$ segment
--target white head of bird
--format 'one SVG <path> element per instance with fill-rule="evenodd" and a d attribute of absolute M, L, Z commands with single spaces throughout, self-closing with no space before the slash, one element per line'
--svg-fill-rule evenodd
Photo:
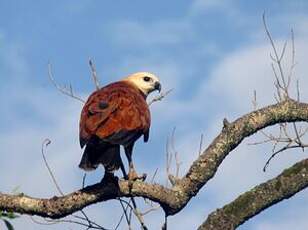
<path fill-rule="evenodd" d="M 137 72 L 139 73 L 135 73 L 123 79 L 125 81 L 127 81 L 135 85 L 139 90 L 143 92 L 145 96 L 147 96 L 152 92 L 156 90 L 161 91 L 161 85 L 158 77 L 153 74 L 146 72 Z"/>

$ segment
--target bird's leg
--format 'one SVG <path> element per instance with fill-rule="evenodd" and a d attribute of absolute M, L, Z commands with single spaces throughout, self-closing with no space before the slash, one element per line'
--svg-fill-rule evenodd
<path fill-rule="evenodd" d="M 103 179 L 101 181 L 102 184 L 115 183 L 119 180 L 118 179 L 114 174 L 114 172 L 105 171 L 105 173 Z"/>
<path fill-rule="evenodd" d="M 129 166 L 128 179 L 132 181 L 140 179 L 140 180 L 144 181 L 146 179 L 146 175 L 145 173 L 140 176 L 139 177 L 134 167 L 132 160 L 132 155 L 133 145 L 133 144 L 126 147 L 125 148 L 125 153 L 127 157 Z"/>

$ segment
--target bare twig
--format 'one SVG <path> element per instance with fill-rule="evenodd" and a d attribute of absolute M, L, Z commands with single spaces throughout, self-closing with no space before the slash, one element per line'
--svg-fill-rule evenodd
<path fill-rule="evenodd" d="M 284 151 L 289 149 L 300 148 L 304 148 L 308 147 L 308 145 L 304 144 L 302 144 L 290 145 L 293 143 L 288 143 L 287 145 L 281 148 L 277 151 L 275 151 L 267 161 L 263 169 L 264 173 L 265 172 L 271 160 L 278 154 Z"/>
<path fill-rule="evenodd" d="M 203 146 L 203 139 L 204 137 L 202 133 L 200 139 L 199 150 L 198 155 L 200 156 L 202 152 Z"/>
<path fill-rule="evenodd" d="M 291 80 L 292 75 L 293 77 L 293 72 L 296 65 L 295 60 L 295 51 L 294 32 L 292 28 L 291 31 L 291 39 L 292 49 L 292 53 L 291 64 L 288 76 L 288 85 L 289 87 Z"/>
<path fill-rule="evenodd" d="M 56 188 L 59 193 L 59 194 L 63 196 L 64 194 L 59 185 L 58 184 L 53 172 L 52 171 L 48 163 L 46 158 L 44 149 L 47 148 L 48 145 L 51 144 L 51 140 L 47 138 L 48 139 L 46 139 L 42 142 L 41 151 L 41 152 L 44 162 L 45 165 L 48 170 L 48 172 L 51 177 L 53 182 L 56 187 Z"/>
<path fill-rule="evenodd" d="M 150 183 L 154 183 L 154 180 L 157 174 L 158 170 L 158 168 L 155 169 L 157 170 L 155 170 L 153 175 L 150 181 Z"/>
<path fill-rule="evenodd" d="M 253 97 L 252 101 L 253 109 L 256 110 L 257 108 L 257 92 L 255 89 L 253 92 Z"/>
<path fill-rule="evenodd" d="M 300 99 L 300 91 L 299 84 L 299 80 L 296 81 L 297 97 L 297 100 L 299 103 Z"/>
<path fill-rule="evenodd" d="M 58 224 L 61 223 L 68 223 L 80 225 L 86 227 L 88 229 L 94 229 L 105 230 L 109 230 L 100 226 L 96 226 L 90 225 L 89 227 L 89 225 L 82 222 L 68 219 L 54 220 L 50 220 L 46 219 L 47 222 Z"/>
<path fill-rule="evenodd" d="M 291 81 L 295 64 L 295 56 L 294 35 L 293 30 L 291 30 L 292 52 L 292 61 L 287 80 L 285 77 L 284 71 L 281 63 L 284 57 L 287 45 L 287 41 L 284 43 L 281 54 L 279 56 L 277 50 L 275 43 L 267 26 L 265 18 L 265 14 L 263 14 L 263 22 L 266 33 L 269 40 L 275 56 L 270 55 L 270 56 L 274 63 L 271 64 L 271 66 L 275 80 L 274 85 L 276 89 L 276 93 L 277 97 L 275 96 L 277 103 L 281 102 L 289 97 L 289 88 Z M 279 135 L 268 134 L 263 131 L 260 132 L 267 138 L 259 142 L 251 143 L 255 145 L 258 144 L 273 142 L 272 154 L 264 166 L 263 171 L 265 171 L 269 164 L 272 159 L 277 155 L 282 152 L 292 148 L 302 148 L 303 152 L 307 145 L 302 142 L 303 133 L 298 130 L 297 126 L 293 121 L 292 125 L 292 129 L 294 130 L 295 137 L 293 137 L 293 132 L 291 135 L 289 127 L 287 123 L 279 123 Z M 300 95 L 299 94 L 299 85 L 298 80 L 296 85 L 297 93 L 297 101 L 299 102 Z M 284 143 L 284 146 L 276 150 L 280 143 Z M 256 108 L 256 100 L 254 97 L 253 104 Z M 277 67 L 279 71 L 275 71 Z"/>
<path fill-rule="evenodd" d="M 175 174 L 176 178 L 179 178 L 180 167 L 182 163 L 179 159 L 178 152 L 175 152 L 174 157 L 175 157 L 176 167 L 176 173 Z"/>
<path fill-rule="evenodd" d="M 40 221 L 35 218 L 34 216 L 30 216 L 31 221 L 36 224 L 43 225 L 53 225 L 63 223 L 68 223 L 80 225 L 86 227 L 88 228 L 86 229 L 94 229 L 105 230 L 109 230 L 91 221 L 89 222 L 92 224 L 86 224 L 82 222 L 70 219 L 64 219 L 52 220 L 44 218 L 44 221 Z M 82 217 L 81 220 L 83 220 Z"/>
<path fill-rule="evenodd" d="M 160 205 L 156 205 L 149 208 L 149 209 L 141 213 L 142 216 L 144 216 L 150 213 L 159 209 L 160 207 Z"/>
<path fill-rule="evenodd" d="M 172 154 L 170 152 L 170 141 L 168 136 L 166 144 L 166 172 L 167 176 L 166 183 L 166 188 L 168 185 L 169 180 L 168 178 L 170 174 L 170 170 L 172 161 Z"/>
<path fill-rule="evenodd" d="M 73 91 L 73 89 L 71 85 L 70 84 L 68 89 L 66 86 L 62 86 L 58 85 L 53 76 L 52 71 L 52 67 L 50 63 L 48 65 L 48 76 L 51 82 L 57 90 L 61 92 L 63 94 L 79 101 L 83 103 L 85 103 L 85 100 L 84 100 L 78 96 L 75 95 Z"/>
<path fill-rule="evenodd" d="M 89 60 L 89 64 L 91 69 L 92 75 L 93 80 L 97 91 L 98 90 L 100 89 L 100 86 L 96 70 L 95 66 L 92 60 L 90 58 Z"/>
<path fill-rule="evenodd" d="M 82 180 L 82 188 L 86 187 L 85 186 L 86 179 L 87 173 L 84 173 Z"/>
<path fill-rule="evenodd" d="M 170 93 L 174 90 L 172 89 L 170 89 L 165 92 L 160 93 L 160 94 L 152 99 L 148 104 L 149 106 L 155 102 L 160 101 L 164 98 Z"/>
<path fill-rule="evenodd" d="M 131 210 L 137 218 L 141 225 L 141 227 L 143 230 L 147 230 L 148 229 L 145 224 L 144 221 L 142 213 L 140 212 L 139 211 L 135 205 L 134 204 L 134 202 L 132 206 L 131 204 L 130 206 L 130 203 L 122 199 L 118 199 L 122 202 L 126 203 L 131 209 Z M 131 216 L 130 218 L 129 216 L 129 224 L 130 222 Z M 135 201 L 132 200 L 131 198 L 132 202 L 133 202 Z"/>
<path fill-rule="evenodd" d="M 129 205 L 131 200 L 128 202 L 126 207 L 125 208 L 122 199 L 118 199 L 121 205 L 123 212 L 123 214 L 122 214 L 118 223 L 115 229 L 116 230 L 117 230 L 121 223 L 124 215 L 129 229 L 131 229 L 131 218 L 129 218 L 129 216 L 127 212 L 128 207 L 133 208 Z"/>
<path fill-rule="evenodd" d="M 277 84 L 280 85 L 281 90 L 284 92 L 284 97 L 287 98 L 289 97 L 288 86 L 286 82 L 285 77 L 281 63 L 282 58 L 284 57 L 285 49 L 287 42 L 284 43 L 283 49 L 279 57 L 278 52 L 276 46 L 269 30 L 266 22 L 265 13 L 263 13 L 263 18 L 262 16 L 264 26 L 266 33 L 271 45 L 274 52 L 274 57 L 271 56 L 272 60 L 277 64 L 279 70 L 280 80 L 282 81 L 283 85 L 282 87 L 278 78 L 277 79 Z"/>
<path fill-rule="evenodd" d="M 49 139 L 45 139 L 42 143 L 41 152 L 45 165 L 48 170 L 49 174 L 50 175 L 55 186 L 60 195 L 64 196 L 64 194 L 58 183 L 52 170 L 51 167 L 50 167 L 45 155 L 45 147 L 46 149 L 48 145 L 51 144 L 51 140 Z M 87 226 L 90 228 L 102 229 L 106 229 L 105 228 L 90 220 L 86 214 L 83 210 L 80 210 L 80 211 L 84 217 L 83 217 L 76 215 L 72 215 L 72 217 L 76 218 L 87 222 Z M 84 188 L 84 186 L 86 174 L 84 174 L 83 179 L 83 183 L 82 188 Z M 69 222 L 74 222 L 73 220 Z M 80 223 L 78 222 L 74 221 L 77 223 Z M 84 225 L 86 224 L 81 224 Z M 46 219 L 45 220 L 46 222 Z"/>
<path fill-rule="evenodd" d="M 168 186 L 169 181 L 172 186 L 173 186 L 176 184 L 177 184 L 179 177 L 180 167 L 182 163 L 179 158 L 178 153 L 175 148 L 175 132 L 176 128 L 174 128 L 170 137 L 167 138 L 166 147 L 166 167 L 167 179 L 166 186 Z M 171 170 L 172 160 L 174 156 L 175 166 L 175 172 L 174 176 L 171 172 Z"/>

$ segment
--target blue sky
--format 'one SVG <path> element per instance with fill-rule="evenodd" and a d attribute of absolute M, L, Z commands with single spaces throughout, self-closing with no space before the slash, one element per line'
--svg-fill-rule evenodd
<path fill-rule="evenodd" d="M 53 141 L 48 150 L 48 158 L 64 191 L 68 193 L 80 187 L 82 173 L 77 166 L 82 153 L 78 144 L 78 120 L 82 104 L 60 94 L 53 87 L 47 79 L 47 63 L 52 62 L 54 77 L 63 84 L 71 83 L 77 93 L 85 99 L 94 88 L 87 62 L 90 57 L 94 60 L 102 84 L 114 81 L 136 71 L 149 71 L 159 76 L 165 89 L 175 88 L 173 92 L 163 101 L 152 106 L 152 125 L 150 142 L 146 144 L 139 142 L 136 148 L 134 157 L 138 171 L 152 173 L 159 167 L 158 181 L 165 183 L 165 143 L 173 128 L 176 127 L 176 148 L 183 162 L 181 170 L 182 175 L 197 156 L 200 134 L 205 134 L 205 146 L 219 133 L 224 116 L 231 120 L 252 110 L 251 99 L 255 88 L 260 106 L 273 102 L 273 78 L 270 68 L 270 47 L 265 35 L 261 20 L 262 12 L 266 12 L 270 28 L 279 46 L 288 37 L 291 27 L 295 32 L 298 63 L 295 74 L 303 85 L 308 84 L 306 67 L 307 51 L 308 2 L 304 0 L 245 1 L 213 0 L 171 1 L 89 1 L 84 0 L 56 1 L 2 1 L 0 3 L 0 101 L 1 105 L 0 138 L 2 157 L 0 164 L 1 174 L 0 191 L 11 192 L 16 185 L 26 194 L 44 197 L 52 196 L 56 193 L 40 155 L 40 143 L 47 137 Z M 255 185 L 275 176 L 284 168 L 303 158 L 305 154 L 297 152 L 286 153 L 274 162 L 267 174 L 261 170 L 269 154 L 270 146 L 251 147 L 244 143 L 226 158 L 216 176 L 180 214 L 170 218 L 170 229 L 195 229 L 209 213 Z M 301 203 L 307 202 L 308 196 L 303 192 L 293 198 L 269 209 L 240 227 L 240 229 L 289 229 L 296 224 L 297 229 L 306 229 L 308 225 L 305 214 L 308 210 Z M 117 216 L 108 212 L 108 208 L 120 208 L 117 202 L 108 202 L 87 208 L 91 217 L 107 227 L 112 227 Z M 58 229 L 59 226 L 39 226 L 32 223 L 26 216 L 13 222 L 17 229 Z M 146 217 L 146 221 L 156 230 L 163 222 L 162 213 L 158 211 Z M 102 171 L 98 170 L 88 176 L 88 183 L 94 183 L 101 179 Z M 302 99 L 308 101 L 308 92 L 301 90 Z M 249 141 L 258 140 L 259 136 L 254 136 Z M 285 68 L 290 60 L 287 56 Z"/>

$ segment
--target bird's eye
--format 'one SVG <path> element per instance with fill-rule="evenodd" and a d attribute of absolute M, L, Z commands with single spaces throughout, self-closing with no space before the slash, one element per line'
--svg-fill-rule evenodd
<path fill-rule="evenodd" d="M 150 77 L 146 76 L 143 78 L 144 81 L 148 82 L 152 79 Z"/>

